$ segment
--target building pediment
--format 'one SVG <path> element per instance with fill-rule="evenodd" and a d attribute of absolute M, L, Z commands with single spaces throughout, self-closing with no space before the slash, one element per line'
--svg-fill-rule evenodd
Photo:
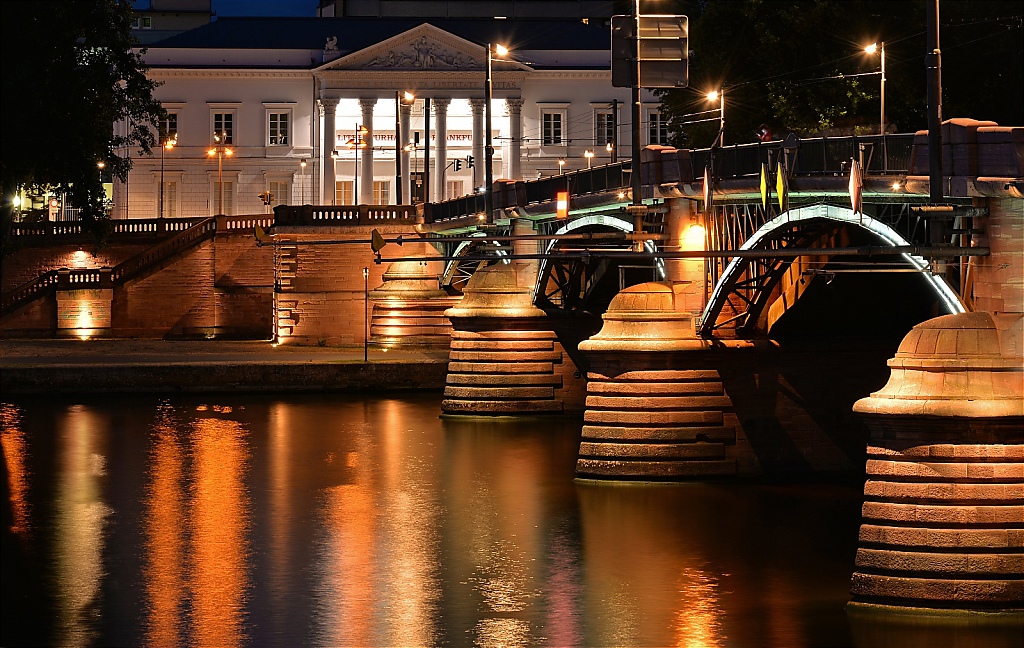
<path fill-rule="evenodd" d="M 330 62 L 318 68 L 318 72 L 331 71 L 451 72 L 466 71 L 482 71 L 486 64 L 486 53 L 485 48 L 429 24 L 424 23 L 408 31 Z M 492 62 L 493 69 L 510 70 L 529 70 L 528 66 L 516 62 L 496 59 Z"/>

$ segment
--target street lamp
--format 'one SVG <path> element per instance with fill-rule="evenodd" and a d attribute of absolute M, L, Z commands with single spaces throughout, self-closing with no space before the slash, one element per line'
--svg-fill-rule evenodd
<path fill-rule="evenodd" d="M 485 215 L 488 222 L 492 217 L 493 203 L 492 186 L 493 182 L 492 171 L 493 148 L 492 141 L 492 52 L 500 57 L 506 56 L 510 50 L 499 44 L 495 45 L 488 43 L 486 61 L 485 98 L 485 185 L 484 189 L 485 207 Z"/>
<path fill-rule="evenodd" d="M 707 100 L 711 102 L 719 101 L 720 123 L 720 130 L 717 138 L 715 139 L 719 142 L 719 146 L 724 146 L 724 129 L 725 125 L 724 112 L 724 107 L 725 103 L 724 96 L 724 89 L 708 92 L 706 96 Z"/>
<path fill-rule="evenodd" d="M 216 155 L 218 159 L 218 191 L 219 195 L 218 202 L 218 215 L 223 215 L 223 192 L 222 161 L 224 156 L 229 157 L 233 155 L 233 149 L 228 146 L 228 134 L 223 131 L 214 134 L 214 138 L 215 146 L 208 150 L 208 156 L 212 157 Z"/>
<path fill-rule="evenodd" d="M 367 266 L 362 269 L 362 274 L 364 281 L 364 358 L 364 362 L 367 362 L 368 358 L 368 279 L 369 271 Z"/>
<path fill-rule="evenodd" d="M 588 170 L 592 168 L 592 160 L 594 156 L 594 152 L 587 148 L 584 152 L 584 156 L 587 160 Z"/>
<path fill-rule="evenodd" d="M 558 159 L 559 171 L 560 174 L 564 174 L 564 167 L 567 161 L 563 158 Z"/>
<path fill-rule="evenodd" d="M 872 55 L 879 51 L 880 57 L 880 128 L 879 135 L 885 135 L 885 83 L 886 79 L 885 74 L 885 49 L 884 42 L 879 44 L 873 43 L 864 48 L 864 52 L 870 55 Z"/>
<path fill-rule="evenodd" d="M 355 166 L 353 188 L 353 205 L 359 205 L 358 181 L 359 149 L 364 148 L 367 144 L 363 137 L 364 134 L 368 133 L 368 129 L 364 126 L 356 124 L 355 136 L 346 141 L 346 146 L 354 149 Z"/>
<path fill-rule="evenodd" d="M 300 162 L 300 204 L 305 204 L 304 197 L 304 192 L 306 183 L 305 180 L 305 173 L 307 165 L 307 161 L 306 158 L 302 158 Z"/>
<path fill-rule="evenodd" d="M 164 198 L 164 154 L 165 150 L 171 150 L 176 146 L 177 140 L 176 133 L 174 138 L 166 140 L 162 143 L 161 148 L 160 186 L 159 193 L 159 201 L 158 218 L 163 218 Z"/>

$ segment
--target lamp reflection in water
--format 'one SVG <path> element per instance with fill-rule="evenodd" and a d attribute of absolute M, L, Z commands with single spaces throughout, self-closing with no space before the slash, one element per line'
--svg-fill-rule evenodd
<path fill-rule="evenodd" d="M 151 433 L 150 478 L 146 488 L 147 512 L 144 531 L 147 554 L 144 575 L 147 598 L 147 613 L 145 623 L 147 644 L 153 646 L 175 646 L 184 643 L 180 616 L 187 596 L 182 568 L 185 563 L 185 538 L 182 533 L 187 517 L 185 497 L 184 450 L 179 443 L 176 431 L 174 408 L 164 403 L 160 408 Z"/>
<path fill-rule="evenodd" d="M 180 439 L 174 431 L 185 426 L 170 407 L 163 409 L 152 431 L 153 452 L 146 504 L 148 510 L 146 536 L 149 561 L 145 568 L 148 601 L 147 636 L 156 645 L 180 645 L 180 637 L 191 637 L 197 645 L 230 647 L 245 644 L 243 629 L 249 554 L 246 538 L 249 526 L 249 503 L 245 485 L 248 456 L 245 428 L 238 422 L 217 417 L 231 412 L 230 408 L 198 406 L 188 439 Z M 190 603 L 189 630 L 180 626 L 185 602 Z"/>
<path fill-rule="evenodd" d="M 56 549 L 57 612 L 57 645 L 92 645 L 97 633 L 90 611 L 97 604 L 103 572 L 104 528 L 112 510 L 103 499 L 103 484 L 106 473 L 106 460 L 100 431 L 104 424 L 85 406 L 77 405 L 68 409 L 65 428 L 61 430 L 62 450 L 59 460 L 62 479 L 58 485 L 55 535 L 59 543 Z"/>
<path fill-rule="evenodd" d="M 21 415 L 18 408 L 11 404 L 0 404 L 0 443 L 6 468 L 10 506 L 12 516 L 10 532 L 25 540 L 30 527 L 29 509 L 27 499 L 29 487 L 29 476 L 27 464 L 27 445 L 24 431 L 21 426 Z"/>
<path fill-rule="evenodd" d="M 417 429 L 420 424 L 406 404 L 388 399 L 369 408 L 353 407 L 345 418 L 349 425 L 339 427 L 336 433 L 323 436 L 321 453 L 326 471 L 336 474 L 344 482 L 326 487 L 321 518 L 323 526 L 317 560 L 316 592 L 318 612 L 314 638 L 317 645 L 433 645 L 439 640 L 434 622 L 438 615 L 436 601 L 441 588 L 436 570 L 438 494 L 424 488 L 425 479 L 418 474 L 423 442 L 399 431 Z M 374 433 L 375 428 L 399 432 L 379 438 Z M 378 616 L 381 608 L 389 610 L 386 618 Z"/>

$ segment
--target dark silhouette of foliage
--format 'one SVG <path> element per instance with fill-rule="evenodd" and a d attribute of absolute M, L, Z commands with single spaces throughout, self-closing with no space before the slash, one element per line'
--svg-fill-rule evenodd
<path fill-rule="evenodd" d="M 878 132 L 880 117 L 879 57 L 863 53 L 863 47 L 872 42 L 886 43 L 886 121 L 890 131 L 910 132 L 927 127 L 926 8 L 924 0 L 796 0 L 785 2 L 766 0 L 706 0 L 673 2 L 672 10 L 690 16 L 690 88 L 661 92 L 676 146 L 709 147 L 718 131 L 717 113 L 707 115 L 716 121 L 688 125 L 699 111 L 717 108 L 704 98 L 707 91 L 725 88 L 726 144 L 756 141 L 758 126 L 768 124 L 777 139 L 792 131 L 800 136 Z M 1024 27 L 1020 2 L 999 0 L 942 0 L 940 4 L 940 49 L 942 53 L 943 118 L 968 117 L 1016 126 L 1024 124 Z M 644 3 L 642 11 L 655 12 L 654 3 Z"/>
<path fill-rule="evenodd" d="M 59 1 L 55 0 L 7 0 L 0 4 L 2 109 L 2 157 L 0 161 L 4 217 L 8 224 L 12 214 L 11 197 L 19 186 L 48 186 L 66 192 L 72 205 L 81 208 L 82 218 L 101 234 L 107 220 L 103 205 L 103 175 L 126 179 L 131 163 L 126 151 L 140 149 L 146 155 L 155 143 L 154 130 L 163 109 L 151 96 L 156 83 L 146 78 L 147 67 L 132 47 L 136 44 L 131 35 L 131 4 L 126 0 Z M 129 124 L 126 134 L 116 135 L 112 125 L 122 120 Z"/>

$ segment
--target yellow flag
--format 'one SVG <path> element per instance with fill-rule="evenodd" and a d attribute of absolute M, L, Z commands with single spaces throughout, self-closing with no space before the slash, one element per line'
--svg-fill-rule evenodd
<path fill-rule="evenodd" d="M 768 173 L 766 164 L 762 163 L 760 181 L 760 189 L 762 205 L 765 212 L 767 212 L 768 194 Z"/>
<path fill-rule="evenodd" d="M 776 180 L 776 188 L 777 196 L 780 212 L 785 211 L 785 202 L 787 190 L 787 185 L 784 170 L 780 160 L 777 165 Z"/>

